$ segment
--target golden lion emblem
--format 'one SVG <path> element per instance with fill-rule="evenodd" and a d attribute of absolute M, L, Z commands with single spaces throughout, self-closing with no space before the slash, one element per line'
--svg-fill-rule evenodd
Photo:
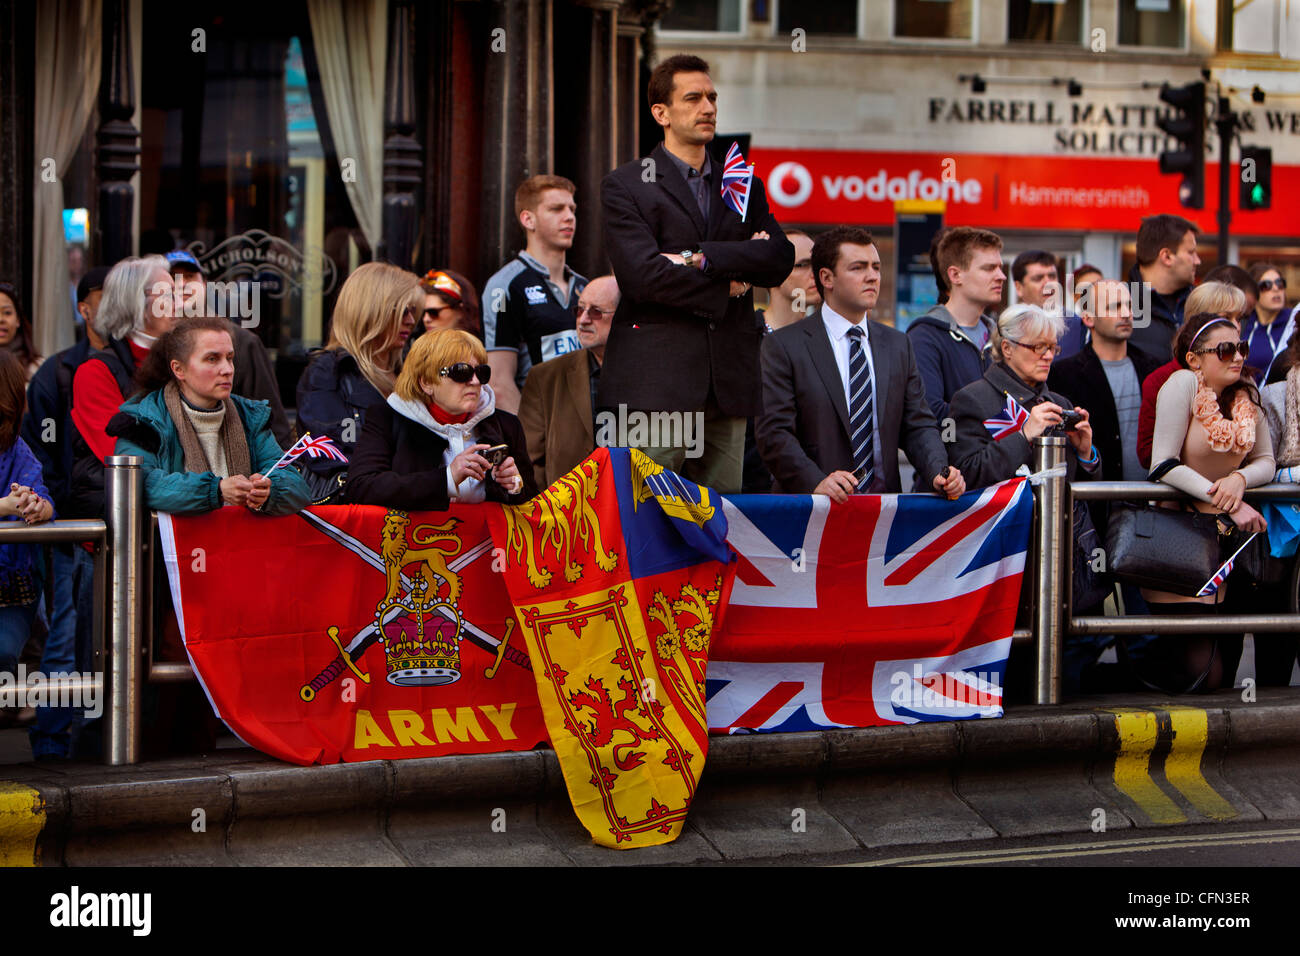
<path fill-rule="evenodd" d="M 551 546 L 563 569 L 565 581 L 572 583 L 582 578 L 582 565 L 573 558 L 577 541 L 592 552 L 597 565 L 602 571 L 611 572 L 617 565 L 617 556 L 604 549 L 599 519 L 592 505 L 596 496 L 598 465 L 589 459 L 526 504 L 504 507 L 508 531 L 508 548 L 517 560 L 525 564 L 528 581 L 537 589 L 545 588 L 553 578 L 553 571 L 539 566 L 547 546 Z M 537 528 L 531 521 L 535 515 Z"/>
<path fill-rule="evenodd" d="M 446 582 L 448 592 L 444 600 L 456 606 L 462 590 L 461 576 L 448 568 L 447 559 L 459 553 L 462 545 L 453 530 L 460 520 L 454 517 L 440 525 L 424 524 L 410 529 L 410 543 L 421 547 L 412 548 L 408 545 L 407 532 L 410 522 L 410 516 L 401 511 L 388 511 L 381 533 L 381 553 L 384 561 L 387 583 L 386 593 L 379 611 L 400 600 L 402 571 L 410 565 L 419 562 L 420 567 L 416 575 L 425 582 L 425 594 L 431 597 L 439 594 L 439 582 Z"/>

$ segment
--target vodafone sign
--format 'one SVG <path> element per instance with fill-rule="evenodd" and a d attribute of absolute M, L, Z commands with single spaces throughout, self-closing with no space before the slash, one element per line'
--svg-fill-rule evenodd
<path fill-rule="evenodd" d="M 950 224 L 1040 230 L 1136 232 L 1142 218 L 1162 211 L 1184 215 L 1210 234 L 1217 231 L 1214 208 L 1198 211 L 1182 209 L 1176 198 L 1181 177 L 1160 175 L 1155 159 L 1105 159 L 1068 157 L 766 149 L 754 146 L 749 157 L 764 182 L 774 212 L 780 220 L 792 223 L 856 223 L 880 225 L 894 221 L 894 202 L 906 200 L 945 201 L 945 221 Z M 1273 166 L 1274 209 L 1244 213 L 1235 208 L 1236 190 L 1232 191 L 1232 230 L 1239 235 L 1291 237 L 1300 234 L 1295 218 L 1285 216 L 1281 198 L 1300 191 L 1300 166 Z M 1218 164 L 1206 164 L 1207 200 L 1217 195 Z"/>

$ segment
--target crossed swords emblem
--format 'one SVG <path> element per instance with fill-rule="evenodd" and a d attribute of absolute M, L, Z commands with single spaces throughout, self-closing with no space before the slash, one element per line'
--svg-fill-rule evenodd
<path fill-rule="evenodd" d="M 401 615 L 404 610 L 399 604 L 387 608 L 381 619 L 365 624 L 345 646 L 339 638 L 337 626 L 328 627 L 327 633 L 339 653 L 316 677 L 300 688 L 300 697 L 306 702 L 311 702 L 320 690 L 349 670 L 365 683 L 370 683 L 370 675 L 361 671 L 355 663 L 370 646 L 384 637 L 383 626 Z M 504 637 L 499 639 L 458 614 L 449 604 L 441 603 L 433 606 L 432 611 L 459 626 L 470 642 L 495 655 L 495 662 L 485 670 L 484 676 L 489 679 L 494 677 L 504 659 L 531 671 L 532 666 L 527 654 L 507 644 L 515 623 L 513 617 L 506 620 Z M 311 511 L 304 510 L 298 513 L 317 529 L 382 573 L 386 571 L 385 561 L 378 552 Z M 458 572 L 492 550 L 492 540 L 489 536 L 448 563 L 449 570 Z M 400 585 L 406 595 L 412 592 L 415 584 L 407 574 L 399 572 Z"/>

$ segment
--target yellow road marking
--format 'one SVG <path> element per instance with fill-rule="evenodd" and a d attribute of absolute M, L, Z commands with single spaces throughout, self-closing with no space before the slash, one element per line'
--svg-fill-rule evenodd
<path fill-rule="evenodd" d="M 1090 853 L 1138 852 L 1165 849 L 1194 848 L 1198 846 L 1296 842 L 1300 840 L 1300 828 L 1282 830 L 1248 831 L 1237 833 L 1191 834 L 1175 836 L 1147 837 L 1108 841 L 1104 843 L 1072 843 L 1040 848 L 1002 848 L 925 854 L 888 859 L 840 864 L 844 866 L 872 867 L 894 865 L 934 866 L 943 865 L 978 864 L 1044 857 L 1054 855 L 1079 855 Z"/>
<path fill-rule="evenodd" d="M 1199 812 L 1215 820 L 1228 820 L 1239 816 L 1238 811 L 1207 782 L 1201 772 L 1201 762 L 1208 735 L 1208 715 L 1204 709 L 1170 706 L 1168 710 L 1173 731 L 1172 749 L 1165 761 L 1165 775 L 1170 785 L 1184 795 Z"/>
<path fill-rule="evenodd" d="M 0 866 L 13 867 L 37 865 L 36 842 L 45 821 L 45 804 L 38 790 L 19 784 L 0 781 Z"/>
<path fill-rule="evenodd" d="M 1109 710 L 1114 714 L 1120 741 L 1120 751 L 1116 756 L 1113 774 L 1115 786 L 1133 801 L 1154 824 L 1171 824 L 1186 822 L 1186 815 L 1153 781 L 1149 773 L 1150 757 L 1158 739 L 1157 717 L 1150 711 L 1115 708 Z"/>

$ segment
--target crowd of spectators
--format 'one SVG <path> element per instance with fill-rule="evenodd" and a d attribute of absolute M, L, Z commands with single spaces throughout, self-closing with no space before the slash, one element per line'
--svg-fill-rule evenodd
<path fill-rule="evenodd" d="M 75 293 L 85 335 L 74 347 L 42 360 L 15 285 L 0 281 L 0 486 L 0 520 L 102 515 L 105 456 L 130 453 L 144 460 L 146 504 L 156 510 L 188 515 L 233 505 L 264 516 L 291 513 L 311 503 L 361 503 L 408 509 L 443 509 L 455 502 L 526 502 L 601 444 L 598 416 L 615 407 L 697 414 L 706 424 L 704 463 L 684 462 L 722 491 L 778 491 L 832 496 L 900 491 L 900 448 L 914 466 L 913 490 L 954 496 L 1029 471 L 1034 438 L 1051 431 L 1066 436 L 1070 479 L 1161 480 L 1181 490 L 1195 509 L 1220 514 L 1245 531 L 1264 531 L 1266 518 L 1243 499 L 1246 489 L 1300 473 L 1300 339 L 1277 264 L 1221 265 L 1197 284 L 1196 226 L 1179 216 L 1158 214 L 1142 221 L 1128 283 L 1085 264 L 1062 289 L 1055 255 L 1025 251 L 1009 267 L 1018 303 L 1000 312 L 1007 280 L 1001 236 L 982 228 L 947 228 L 930 249 L 938 303 L 902 333 L 870 319 L 880 292 L 882 260 L 869 232 L 843 226 L 818 236 L 782 231 L 754 177 L 746 220 L 726 212 L 720 165 L 705 148 L 716 125 L 716 95 L 702 59 L 672 56 L 654 72 L 648 99 L 665 141 L 651 156 L 610 173 L 602 187 L 605 230 L 614 272 L 589 281 L 566 264 L 576 227 L 575 184 L 559 176 L 533 176 L 518 187 L 515 206 L 526 246 L 487 281 L 481 300 L 469 278 L 444 268 L 420 276 L 387 262 L 368 262 L 349 274 L 337 297 L 326 346 L 313 354 L 296 387 L 296 430 L 281 401 L 270 357 L 258 336 L 227 317 L 207 315 L 203 268 L 187 251 L 133 258 L 87 272 Z M 43 587 L 40 548 L 0 546 L 0 670 L 11 669 L 40 612 L 47 623 L 44 666 L 62 670 L 86 659 L 92 571 L 84 548 L 51 548 L 50 587 Z M 1227 634 L 1193 639 L 1137 638 L 1124 645 L 1136 679 L 1168 690 L 1213 689 L 1233 679 L 1242 638 Z M 1129 613 L 1200 614 L 1242 600 L 1233 583 L 1210 596 L 1193 598 L 1124 586 L 1118 604 Z M 321 458 L 273 468 L 298 433 L 330 438 L 349 462 Z M 68 753 L 69 723 L 51 711 L 32 730 L 35 753 L 57 757 Z M 1259 677 L 1287 683 L 1296 644 L 1278 641 Z M 683 466 L 681 448 L 644 450 L 672 467 Z M 767 309 L 755 309 L 753 285 L 767 288 Z M 1092 518 L 1104 533 L 1107 510 L 1099 505 Z M 1086 667 L 1067 676 L 1086 687 Z"/>

